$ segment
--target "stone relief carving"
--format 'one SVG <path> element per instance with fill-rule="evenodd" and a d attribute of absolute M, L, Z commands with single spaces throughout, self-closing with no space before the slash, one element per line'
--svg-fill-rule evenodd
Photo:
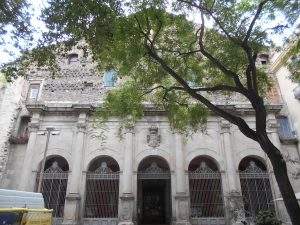
<path fill-rule="evenodd" d="M 161 142 L 161 135 L 159 134 L 158 127 L 154 126 L 151 126 L 148 131 L 149 132 L 147 136 L 147 140 L 148 146 L 155 148 L 159 146 Z"/>
<path fill-rule="evenodd" d="M 290 156 L 289 154 L 284 154 L 283 156 L 287 164 L 288 170 L 288 171 L 292 176 L 295 179 L 299 179 L 300 177 L 300 160 L 298 158 Z"/>
<path fill-rule="evenodd" d="M 101 162 L 101 163 L 100 167 L 97 168 L 94 172 L 94 173 L 103 174 L 113 173 L 113 171 L 108 167 L 106 162 Z"/>

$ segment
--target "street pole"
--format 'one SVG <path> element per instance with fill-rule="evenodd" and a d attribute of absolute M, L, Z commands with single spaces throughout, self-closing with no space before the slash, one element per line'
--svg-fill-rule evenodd
<path fill-rule="evenodd" d="M 44 169 L 46 160 L 47 153 L 49 141 L 51 133 L 54 129 L 55 128 L 49 127 L 46 128 L 47 134 L 47 136 L 45 148 L 42 162 L 40 173 L 38 187 L 37 192 L 41 193 L 42 189 L 42 182 L 44 173 Z"/>

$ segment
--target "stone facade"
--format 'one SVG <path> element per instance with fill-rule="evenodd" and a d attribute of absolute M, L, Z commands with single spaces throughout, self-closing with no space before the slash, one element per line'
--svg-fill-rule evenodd
<path fill-rule="evenodd" d="M 36 191 L 40 186 L 36 181 L 37 176 L 41 176 L 41 168 L 46 167 L 49 160 L 59 156 L 67 162 L 67 183 L 62 215 L 57 217 L 57 222 L 67 224 L 143 224 L 141 214 L 146 212 L 141 203 L 141 197 L 149 188 L 159 184 L 166 192 L 159 192 L 165 199 L 163 212 L 169 216 L 163 222 L 180 225 L 195 224 L 241 224 L 245 217 L 243 198 L 239 172 L 240 164 L 245 158 L 249 157 L 262 163 L 266 168 L 271 188 L 270 190 L 273 200 L 281 197 L 268 159 L 257 143 L 247 138 L 239 131 L 237 127 L 213 115 L 208 118 L 205 132 L 200 131 L 188 137 L 173 132 L 164 113 L 151 110 L 145 112 L 145 116 L 130 128 L 123 130 L 120 138 L 119 120 L 111 117 L 104 127 L 97 124 L 93 114 L 95 107 L 100 105 L 103 94 L 110 89 L 105 87 L 101 74 L 96 74 L 95 65 L 83 60 L 79 53 L 79 60 L 74 64 L 62 63 L 62 71 L 60 75 L 53 78 L 48 70 L 32 71 L 28 77 L 29 84 L 40 84 L 39 93 L 36 99 L 27 101 L 26 108 L 30 113 L 31 119 L 29 126 L 29 138 L 27 144 L 9 144 L 9 154 L 1 153 L 1 157 L 5 159 L 5 165 L 2 170 L 7 173 L 1 184 L 3 188 L 17 189 L 27 191 Z M 117 217 L 90 218 L 86 207 L 88 196 L 88 182 L 96 177 L 104 177 L 109 178 L 118 179 L 117 202 Z M 213 184 L 219 185 L 222 213 L 209 212 L 219 216 L 204 216 L 192 217 L 191 200 L 192 196 L 190 171 L 194 171 L 193 166 L 200 168 L 200 174 L 193 175 L 203 180 L 208 179 Z M 269 102 L 268 111 L 268 132 L 273 142 L 282 150 L 283 154 L 288 154 L 299 158 L 298 150 L 296 145 L 285 145 L 280 142 L 277 131 L 276 115 L 281 111 L 281 104 Z M 250 127 L 255 127 L 255 119 L 248 103 L 235 97 L 234 100 L 224 99 L 229 110 L 233 110 L 246 120 Z M 15 120 L 17 106 L 15 102 L 11 110 L 7 107 L 1 108 L 1 115 L 9 115 L 9 124 L 6 120 L 4 139 L 6 140 Z M 116 164 L 118 175 L 100 175 L 90 170 L 96 159 L 100 159 L 98 166 L 108 166 L 113 172 L 112 165 Z M 274 207 L 278 215 L 283 221 L 287 222 L 288 218 L 281 203 L 274 200 Z M 291 174 L 291 180 L 296 191 L 300 191 L 300 180 Z M 146 173 L 151 166 L 156 167 L 157 173 Z M 201 167 L 208 168 L 210 172 L 201 173 Z M 202 157 L 208 160 L 206 164 L 201 161 Z M 144 182 L 150 175 L 151 181 Z M 109 157 L 111 161 L 100 160 Z M 153 182 L 160 179 L 168 181 Z M 6 142 L 1 140 L 1 146 Z M 2 97 L 3 106 L 5 97 Z M 170 194 L 170 199 L 165 195 Z M 114 164 L 110 164 L 113 158 Z"/>

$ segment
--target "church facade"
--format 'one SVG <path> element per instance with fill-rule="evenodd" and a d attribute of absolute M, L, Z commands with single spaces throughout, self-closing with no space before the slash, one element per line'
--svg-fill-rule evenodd
<path fill-rule="evenodd" d="M 9 134 L 6 157 L 4 157 L 1 183 L 0 187 L 28 191 L 38 191 L 43 193 L 47 207 L 54 209 L 55 224 L 113 225 L 122 224 L 175 224 L 180 225 L 193 224 L 209 225 L 242 224 L 242 221 L 252 222 L 260 210 L 274 210 L 279 218 L 288 223 L 288 219 L 269 160 L 257 143 L 245 137 L 237 127 L 214 115 L 209 116 L 205 130 L 186 136 L 172 130 L 164 113 L 148 106 L 145 111 L 145 116 L 131 127 L 120 129 L 118 118 L 110 118 L 105 125 L 99 125 L 94 115 L 96 107 L 100 105 L 103 94 L 117 84 L 116 74 L 111 70 L 99 77 L 92 63 L 77 52 L 71 54 L 65 59 L 61 59 L 61 75 L 54 78 L 48 70 L 32 70 L 23 86 L 27 93 L 17 108 L 18 114 L 14 119 L 15 126 Z M 299 155 L 295 137 L 282 138 L 278 132 L 278 116 L 282 107 L 279 95 L 268 103 L 268 132 L 271 139 L 282 151 L 287 158 L 291 181 L 296 192 L 300 190 L 299 173 Z M 228 110 L 232 110 L 244 118 L 251 127 L 255 127 L 254 112 L 247 103 L 238 98 L 224 99 L 216 99 Z"/>

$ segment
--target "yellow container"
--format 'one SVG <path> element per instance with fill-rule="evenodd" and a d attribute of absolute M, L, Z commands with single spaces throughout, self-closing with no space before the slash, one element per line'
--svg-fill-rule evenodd
<path fill-rule="evenodd" d="M 0 221 L 5 222 L 7 222 L 4 224 L 17 225 L 52 225 L 52 214 L 53 210 L 43 209 L 37 209 L 17 208 L 1 208 L 0 211 Z"/>

